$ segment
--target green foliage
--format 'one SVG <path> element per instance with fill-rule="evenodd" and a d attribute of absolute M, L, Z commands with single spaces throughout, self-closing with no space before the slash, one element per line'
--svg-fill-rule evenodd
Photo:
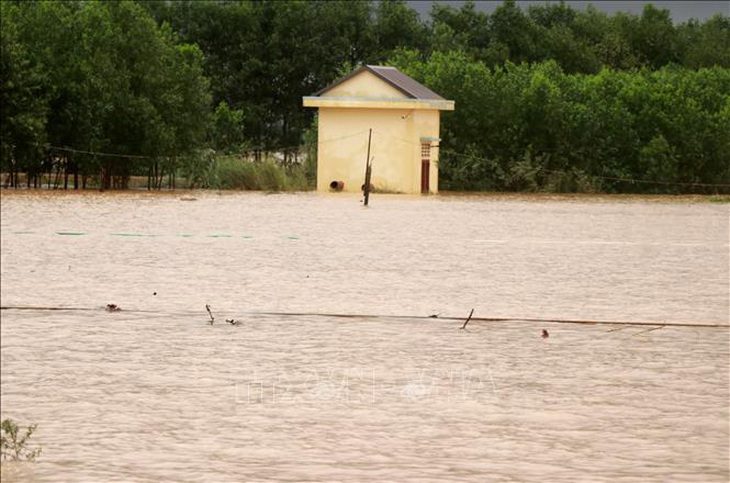
<path fill-rule="evenodd" d="M 206 188 L 218 186 L 217 175 L 216 155 L 214 150 L 209 148 L 195 151 L 186 155 L 181 158 L 181 173 L 187 180 L 188 184 L 187 188 Z"/>
<path fill-rule="evenodd" d="M 318 117 L 316 116 L 308 129 L 304 133 L 303 139 L 304 147 L 304 175 L 307 181 L 307 183 L 313 186 L 316 184 L 317 168 L 318 142 Z"/>
<path fill-rule="evenodd" d="M 702 24 L 693 19 L 676 28 L 678 49 L 682 60 L 682 64 L 690 68 L 695 68 L 717 66 L 730 67 L 730 17 L 726 16 L 716 15 Z"/>
<path fill-rule="evenodd" d="M 9 459 L 13 461 L 34 461 L 37 456 L 39 456 L 42 450 L 41 448 L 31 449 L 28 446 L 28 439 L 32 436 L 38 426 L 34 424 L 28 426 L 23 433 L 16 422 L 10 419 L 4 419 L 0 425 L 0 454 L 3 460 Z"/>
<path fill-rule="evenodd" d="M 287 169 L 274 161 L 269 159 L 259 162 L 255 162 L 235 156 L 221 156 L 216 159 L 215 170 L 211 177 L 213 183 L 205 187 L 209 187 L 221 189 L 258 190 L 274 192 L 281 191 L 299 191 L 312 189 L 313 185 L 306 179 L 304 168 L 298 165 Z"/>
<path fill-rule="evenodd" d="M 0 17 L 0 169 L 12 175 L 14 186 L 17 172 L 36 165 L 46 138 L 45 126 L 49 109 L 47 94 L 44 89 L 44 72 L 26 45 L 22 42 L 20 29 L 16 20 L 20 14 L 19 8 L 13 4 L 4 4 Z"/>
<path fill-rule="evenodd" d="M 224 153 L 232 153 L 246 151 L 246 145 L 244 131 L 244 114 L 242 110 L 231 109 L 225 101 L 221 101 L 214 112 L 213 117 L 210 138 L 210 146 L 217 151 Z"/>
<path fill-rule="evenodd" d="M 400 48 L 408 48 L 423 51 L 427 48 L 428 40 L 428 29 L 420 20 L 418 13 L 409 7 L 404 0 L 379 1 L 376 8 L 376 19 L 373 26 L 374 39 L 377 47 L 373 47 L 376 51 L 371 61 L 383 62 L 393 50 Z"/>
<path fill-rule="evenodd" d="M 197 44 L 205 54 L 205 72 L 210 77 L 214 104 L 225 102 L 231 109 L 244 111 L 245 138 L 253 149 L 272 151 L 285 147 L 297 146 L 306 127 L 311 123 L 312 111 L 303 109 L 301 99 L 333 81 L 337 75 L 337 68 L 347 61 L 351 66 L 378 57 L 375 40 L 373 8 L 371 2 L 360 0 L 355 1 L 219 2 L 203 2 L 195 0 L 166 3 L 153 3 L 148 6 L 160 23 L 169 22 L 186 42 Z M 410 23 L 415 33 L 404 32 L 402 41 L 390 36 L 397 21 L 408 17 L 402 6 L 385 6 L 380 10 L 393 13 L 383 17 L 382 33 L 388 33 L 388 41 L 404 42 L 409 44 L 421 25 Z"/>
<path fill-rule="evenodd" d="M 651 139 L 647 144 L 640 148 L 638 155 L 638 159 L 639 169 L 650 179 L 661 180 L 665 182 L 672 182 L 678 171 L 678 161 L 675 150 L 664 137 L 661 133 Z"/>
<path fill-rule="evenodd" d="M 4 163 L 24 161 L 18 155 L 22 140 L 33 139 L 36 153 L 41 151 L 46 140 L 50 145 L 85 151 L 96 151 L 157 157 L 163 155 L 183 155 L 197 148 L 204 142 L 208 123 L 210 98 L 207 79 L 202 76 L 203 53 L 195 46 L 177 44 L 175 33 L 167 26 L 158 27 L 147 11 L 135 2 L 58 2 L 46 1 L 3 4 L 3 22 L 8 24 L 8 31 L 3 25 L 3 44 L 18 47 L 8 51 L 8 62 L 17 66 L 8 72 L 24 72 L 24 83 L 39 93 L 30 111 L 34 116 L 32 136 L 21 133 L 11 108 L 8 141 L 13 148 L 4 150 Z M 102 186 L 123 185 L 136 168 L 132 162 L 110 159 L 93 160 L 79 156 L 65 163 L 87 175 L 101 173 Z M 42 169 L 37 155 L 24 166 L 27 171 Z M 26 100 L 20 91 L 4 104 L 13 105 Z"/>
<path fill-rule="evenodd" d="M 480 59 L 485 57 L 487 51 L 490 47 L 490 42 L 500 42 L 494 38 L 489 23 L 489 15 L 476 10 L 473 2 L 466 2 L 459 10 L 447 4 L 434 3 L 431 10 L 432 26 L 432 50 L 440 52 L 448 52 L 454 50 L 460 50 L 468 53 L 475 58 Z"/>
<path fill-rule="evenodd" d="M 442 117 L 440 173 L 442 189 L 607 192 L 697 192 L 714 191 L 701 184 L 730 184 L 730 129 L 730 70 L 717 67 L 693 70 L 672 66 L 653 71 L 626 72 L 605 69 L 594 75 L 565 73 L 555 61 L 489 68 L 460 51 L 433 54 L 425 63 L 413 52 L 398 51 L 391 60 L 393 64 L 449 99 L 456 100 L 457 110 Z M 623 179 L 640 180 L 632 183 Z"/>
<path fill-rule="evenodd" d="M 302 107 L 302 96 L 311 95 L 360 64 L 391 63 L 458 105 L 455 112 L 443 114 L 440 172 L 444 189 L 606 191 L 696 191 L 697 183 L 720 184 L 730 181 L 730 108 L 728 80 L 730 65 L 730 16 L 673 24 L 668 11 L 647 5 L 640 15 L 621 13 L 609 15 L 595 9 L 577 10 L 563 2 L 521 8 L 515 0 L 506 0 L 490 14 L 479 11 L 471 0 L 457 7 L 447 3 L 434 4 L 427 23 L 404 0 L 214 1 L 184 0 L 72 1 L 1 1 L 0 168 L 16 186 L 20 171 L 37 182 L 60 174 L 99 180 L 101 187 L 126 187 L 130 176 L 148 176 L 150 186 L 160 187 L 163 176 L 181 170 L 191 186 L 261 186 L 280 190 L 281 169 L 289 182 L 301 174 L 309 186 L 316 176 L 316 123 L 313 110 Z M 247 151 L 261 164 L 252 169 L 229 160 Z M 287 153 L 283 167 L 260 162 L 273 152 Z M 307 155 L 303 166 L 290 158 L 303 144 Z M 135 156 L 125 158 L 82 154 L 79 150 Z M 625 177 L 663 183 L 627 183 Z M 75 151 L 46 150 L 46 144 Z"/>

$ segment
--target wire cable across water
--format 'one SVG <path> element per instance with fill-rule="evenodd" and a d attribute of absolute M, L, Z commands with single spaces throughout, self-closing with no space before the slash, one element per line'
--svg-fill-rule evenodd
<path fill-rule="evenodd" d="M 604 320 L 572 319 L 529 317 L 476 317 L 470 319 L 474 322 L 484 322 L 489 323 L 508 322 L 549 323 L 562 324 L 593 325 L 642 326 L 654 327 L 658 326 L 673 327 L 681 327 L 730 328 L 730 323 L 725 324 L 708 322 L 675 322 L 629 321 L 625 320 L 619 321 Z M 341 313 L 314 312 L 251 311 L 237 311 L 236 314 L 240 316 L 253 316 L 258 315 L 288 317 L 320 317 L 350 319 L 409 319 L 435 321 L 463 321 L 465 317 L 432 315 L 353 314 Z M 81 311 L 98 312 L 105 311 L 104 307 L 55 307 L 33 306 L 1 306 L 0 310 L 35 311 Z M 177 311 L 173 312 L 152 310 L 134 309 L 122 309 L 125 313 L 130 313 L 187 316 L 204 315 L 206 311 Z"/>

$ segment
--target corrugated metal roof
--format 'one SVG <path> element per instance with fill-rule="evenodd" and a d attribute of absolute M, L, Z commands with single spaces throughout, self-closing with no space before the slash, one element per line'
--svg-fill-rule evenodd
<path fill-rule="evenodd" d="M 404 74 L 394 67 L 382 66 L 364 66 L 369 70 L 405 94 L 415 99 L 427 99 L 444 100 L 442 97 L 408 76 Z"/>
<path fill-rule="evenodd" d="M 332 84 L 314 94 L 314 96 L 318 96 L 341 84 L 365 70 L 369 71 L 409 97 L 413 99 L 438 100 L 444 100 L 444 98 L 424 86 L 410 77 L 404 74 L 394 67 L 365 65 L 354 71 L 346 76 L 339 79 Z"/>

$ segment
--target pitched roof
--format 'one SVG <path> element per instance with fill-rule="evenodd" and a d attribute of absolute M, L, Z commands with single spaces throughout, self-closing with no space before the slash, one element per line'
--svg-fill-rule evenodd
<path fill-rule="evenodd" d="M 444 100 L 442 97 L 408 76 L 404 74 L 394 67 L 365 65 L 361 67 L 349 74 L 335 81 L 335 82 L 312 95 L 319 96 L 364 71 L 370 72 L 410 98 L 415 99 L 438 100 Z"/>

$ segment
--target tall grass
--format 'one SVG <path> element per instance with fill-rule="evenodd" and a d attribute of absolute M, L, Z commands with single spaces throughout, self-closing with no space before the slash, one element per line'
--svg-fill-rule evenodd
<path fill-rule="evenodd" d="M 218 156 L 208 176 L 208 183 L 210 188 L 240 190 L 283 191 L 301 191 L 314 189 L 314 184 L 306 178 L 306 166 L 297 164 L 289 166 L 283 166 L 270 159 L 259 162 L 250 161 L 239 157 L 231 156 Z"/>

